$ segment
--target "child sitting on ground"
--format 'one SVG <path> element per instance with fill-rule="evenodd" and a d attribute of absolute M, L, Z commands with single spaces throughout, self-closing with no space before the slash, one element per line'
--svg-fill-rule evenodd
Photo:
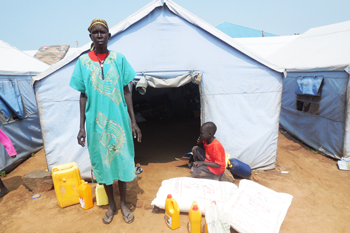
<path fill-rule="evenodd" d="M 217 129 L 216 125 L 212 122 L 206 122 L 201 126 L 200 131 L 200 136 L 197 141 L 198 146 L 193 147 L 192 151 L 193 155 L 192 160 L 193 161 L 190 165 L 192 173 L 190 177 L 199 178 L 207 178 L 211 179 L 218 180 L 225 170 L 226 165 L 224 148 L 214 135 L 215 135 Z"/>

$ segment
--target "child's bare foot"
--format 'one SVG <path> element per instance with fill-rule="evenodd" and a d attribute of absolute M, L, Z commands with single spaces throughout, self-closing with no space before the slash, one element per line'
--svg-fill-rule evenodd
<path fill-rule="evenodd" d="M 102 220 L 104 224 L 108 224 L 112 222 L 114 215 L 114 214 L 116 210 L 116 206 L 112 207 L 114 206 L 111 207 L 111 205 L 108 210 L 103 217 Z"/>
<path fill-rule="evenodd" d="M 133 222 L 134 221 L 134 217 L 133 212 L 132 214 L 130 210 L 127 206 L 125 202 L 121 202 L 120 204 L 121 210 L 123 217 L 124 221 L 129 224 Z"/>
<path fill-rule="evenodd" d="M 0 194 L 0 198 L 4 196 L 9 192 L 7 188 L 5 187 L 4 186 L 1 190 Z"/>

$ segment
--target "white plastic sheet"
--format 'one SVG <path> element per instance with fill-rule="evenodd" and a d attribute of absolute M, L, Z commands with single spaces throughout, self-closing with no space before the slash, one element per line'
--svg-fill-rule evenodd
<path fill-rule="evenodd" d="M 350 50 L 350 45 L 349 41 L 350 37 L 350 21 L 343 22 L 310 29 L 306 32 L 276 52 L 266 58 L 271 62 L 286 68 L 290 72 L 306 71 L 310 72 L 319 71 L 342 71 L 346 70 L 350 64 L 350 58 L 349 54 Z"/>
<path fill-rule="evenodd" d="M 340 170 L 350 170 L 350 158 L 340 158 L 342 159 L 338 161 L 338 166 Z"/>

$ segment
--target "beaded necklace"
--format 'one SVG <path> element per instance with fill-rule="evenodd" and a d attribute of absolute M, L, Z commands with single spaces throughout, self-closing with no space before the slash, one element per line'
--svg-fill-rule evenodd
<path fill-rule="evenodd" d="M 94 52 L 97 58 L 101 68 L 102 78 L 103 81 L 104 79 L 103 64 L 109 55 L 109 50 L 107 54 L 107 55 L 102 62 L 101 60 L 100 60 L 95 50 L 94 51 Z"/>

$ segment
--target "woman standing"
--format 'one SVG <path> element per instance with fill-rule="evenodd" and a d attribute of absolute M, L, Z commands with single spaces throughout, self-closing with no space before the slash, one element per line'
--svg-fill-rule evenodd
<path fill-rule="evenodd" d="M 78 134 L 78 144 L 85 147 L 85 139 L 87 131 L 88 141 L 88 148 L 90 156 L 92 171 L 98 183 L 104 185 L 109 201 L 109 208 L 102 219 L 105 224 L 109 224 L 112 220 L 116 210 L 116 206 L 113 195 L 113 181 L 118 180 L 121 202 L 120 207 L 125 222 L 129 223 L 133 222 L 134 217 L 128 208 L 125 201 L 126 193 L 126 182 L 132 181 L 135 177 L 134 153 L 133 136 L 141 143 L 141 132 L 136 122 L 134 114 L 131 95 L 128 85 L 135 77 L 136 73 L 122 54 L 107 49 L 107 45 L 111 35 L 106 21 L 100 19 L 96 19 L 91 22 L 89 29 L 90 37 L 94 45 L 92 51 L 80 57 L 77 62 L 70 83 L 71 87 L 81 92 L 80 99 L 80 130 Z M 86 120 L 86 132 L 84 126 Z"/>

